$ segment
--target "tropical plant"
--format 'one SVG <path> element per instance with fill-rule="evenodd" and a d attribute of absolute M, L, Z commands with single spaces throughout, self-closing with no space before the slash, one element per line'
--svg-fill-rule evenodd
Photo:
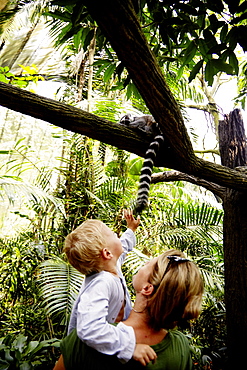
<path fill-rule="evenodd" d="M 21 76 L 17 76 L 14 74 L 10 72 L 10 68 L 8 66 L 2 67 L 0 67 L 0 81 L 6 83 L 10 83 L 21 88 L 26 88 L 29 84 L 31 82 L 37 83 L 40 80 L 44 81 L 44 78 L 40 75 L 38 74 L 38 70 L 36 66 L 34 65 L 33 64 L 30 68 L 29 66 L 26 67 L 22 65 L 18 65 L 22 68 L 22 71 Z"/>
<path fill-rule="evenodd" d="M 40 341 L 29 341 L 27 337 L 21 334 L 16 335 L 8 334 L 7 336 L 0 338 L 0 370 L 26 370 L 39 369 L 41 370 L 48 366 L 49 367 L 53 365 L 57 357 L 56 353 L 54 349 L 59 347 L 59 341 L 56 339 L 52 339 Z"/>
<path fill-rule="evenodd" d="M 204 1 L 194 0 L 188 4 L 183 1 L 159 2 L 148 0 L 134 5 L 137 12 L 148 42 L 160 65 L 172 73 L 174 66 L 178 65 L 177 81 L 181 79 L 185 70 L 190 70 L 189 82 L 193 80 L 197 74 L 203 72 L 206 81 L 211 85 L 218 72 L 224 72 L 230 75 L 238 74 L 238 61 L 235 50 L 237 42 L 245 51 L 247 47 L 244 35 L 246 31 L 245 23 L 246 15 L 246 6 L 244 2 L 236 2 L 235 6 L 231 1 L 219 1 L 215 4 L 210 1 Z M 44 13 L 53 18 L 53 27 L 58 29 L 58 40 L 62 42 L 73 38 L 81 41 L 81 46 L 86 50 L 93 36 L 92 19 L 83 3 L 76 1 L 55 1 L 48 2 L 54 7 Z M 124 67 L 106 41 L 99 28 L 97 28 L 96 38 L 99 50 L 103 49 L 104 59 L 97 61 L 98 73 L 104 70 L 104 79 L 108 82 L 113 76 L 118 78 L 118 88 L 128 87 L 139 94 Z"/>
<path fill-rule="evenodd" d="M 81 274 L 67 262 L 59 257 L 53 257 L 43 262 L 39 267 L 38 284 L 40 288 L 40 293 L 47 312 L 53 322 L 59 322 L 59 324 L 63 329 L 63 336 L 66 333 L 69 319 L 73 304 L 77 296 L 82 283 L 85 277 Z M 53 329 L 55 329 L 55 325 L 53 325 Z"/>
<path fill-rule="evenodd" d="M 41 241 L 35 239 L 35 234 L 29 233 L 23 234 L 16 238 L 7 240 L 0 239 L 0 256 L 1 294 L 0 315 L 1 327 L 0 331 L 1 335 L 14 332 L 15 333 L 21 332 L 26 335 L 33 338 L 49 337 L 49 330 L 47 321 L 47 317 L 44 310 L 40 305 L 38 301 L 38 289 L 36 285 L 36 280 L 35 276 L 37 267 L 44 258 L 45 254 L 45 248 Z"/>
<path fill-rule="evenodd" d="M 144 214 L 138 238 L 138 249 L 129 257 L 124 268 L 128 277 L 134 271 L 151 255 L 160 253 L 163 248 L 178 247 L 185 251 L 199 263 L 204 274 L 206 284 L 212 294 L 207 318 L 204 322 L 209 326 L 210 314 L 218 316 L 217 305 L 218 301 L 213 296 L 221 297 L 217 289 L 221 287 L 222 276 L 221 225 L 222 212 L 205 204 L 186 203 L 181 201 L 181 189 L 177 190 L 179 194 L 172 198 L 167 190 L 171 186 L 156 188 L 155 194 L 151 189 L 151 213 Z M 137 174 L 131 178 L 125 177 L 130 171 L 131 164 L 126 153 L 122 151 L 116 151 L 116 157 L 107 164 L 106 168 L 102 168 L 102 162 L 105 166 L 106 150 L 105 145 L 100 145 L 100 151 L 95 156 L 94 151 L 96 144 L 89 139 L 76 136 L 71 144 L 70 158 L 65 160 L 62 172 L 66 180 L 61 182 L 61 187 L 57 190 L 61 198 L 65 200 L 66 208 L 65 226 L 61 230 L 50 229 L 46 236 L 41 232 L 47 230 L 42 222 L 36 222 L 36 229 L 49 242 L 55 246 L 52 253 L 60 255 L 63 235 L 88 217 L 99 217 L 119 231 L 123 228 L 118 212 L 121 207 L 129 204 L 133 192 L 136 188 Z M 55 264 L 54 260 L 48 260 L 46 265 L 41 267 L 41 271 L 49 271 L 42 281 L 43 296 L 49 308 L 49 313 L 55 321 L 54 328 L 58 322 L 66 326 L 69 310 L 78 285 L 74 291 L 70 286 L 73 280 L 69 280 L 68 285 L 65 281 L 70 275 L 69 268 L 63 260 L 58 261 L 56 271 L 52 275 L 52 270 Z M 137 90 L 128 76 L 121 63 L 117 61 L 116 56 L 107 44 L 106 54 L 108 59 L 105 63 L 99 59 L 95 64 L 98 69 L 98 76 L 104 75 L 104 83 L 116 83 L 112 88 L 128 86 L 128 98 Z M 176 85 L 173 79 L 176 61 L 166 55 L 166 50 L 162 49 L 164 60 L 169 66 L 169 72 L 176 91 Z M 182 59 L 182 67 L 179 72 L 186 69 L 194 50 L 194 43 L 189 44 L 188 53 L 179 55 Z M 75 9 L 71 1 L 63 15 L 69 17 L 69 23 L 73 18 Z M 201 331 L 204 335 L 201 346 L 205 347 L 212 337 L 207 341 L 205 332 L 210 328 L 206 326 Z M 81 42 L 80 37 L 85 30 L 80 31 L 81 19 L 78 23 L 78 34 L 74 37 L 77 43 Z M 36 211 L 39 221 L 46 215 L 46 209 Z M 149 44 L 154 45 L 153 50 L 159 45 L 154 34 Z M 56 274 L 61 277 L 61 286 L 53 282 Z M 106 111 L 105 118 L 115 121 L 115 116 Z M 53 301 L 50 292 L 54 292 L 57 300 L 57 306 Z M 190 20 L 185 16 L 183 25 L 191 25 Z M 74 31 L 70 24 L 64 32 L 71 31 L 70 35 Z M 210 62 L 207 69 L 209 78 L 210 67 L 216 62 Z M 162 40 L 165 34 L 159 29 Z M 216 19 L 211 17 L 211 27 Z M 61 291 L 65 286 L 67 295 Z M 121 78 L 119 83 L 116 78 L 117 74 Z M 205 45 L 204 38 L 199 44 Z M 77 9 L 82 5 L 77 2 Z M 56 239 L 59 234 L 59 240 L 58 245 Z M 166 9 L 167 17 L 170 9 Z M 64 320 L 59 316 L 64 314 Z M 89 27 L 86 32 L 92 31 Z M 91 41 L 88 35 L 87 42 Z M 188 43 L 184 44 L 187 49 Z"/>

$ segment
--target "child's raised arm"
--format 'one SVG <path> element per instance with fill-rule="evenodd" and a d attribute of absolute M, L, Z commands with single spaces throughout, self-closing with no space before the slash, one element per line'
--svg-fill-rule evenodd
<path fill-rule="evenodd" d="M 132 210 L 128 209 L 124 209 L 123 214 L 125 219 L 127 223 L 127 228 L 131 229 L 134 233 L 135 232 L 140 223 L 140 217 L 138 214 L 137 219 L 134 218 Z"/>

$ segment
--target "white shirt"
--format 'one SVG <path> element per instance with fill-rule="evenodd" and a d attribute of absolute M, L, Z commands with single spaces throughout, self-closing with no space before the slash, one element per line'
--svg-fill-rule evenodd
<path fill-rule="evenodd" d="M 88 345 L 105 354 L 117 356 L 121 362 L 126 362 L 132 358 L 135 347 L 135 334 L 133 328 L 120 323 L 116 326 L 109 324 L 114 323 L 125 299 L 126 301 L 124 312 L 124 319 L 128 318 L 131 308 L 131 302 L 124 277 L 121 270 L 121 266 L 127 253 L 132 250 L 136 242 L 135 235 L 132 230 L 127 229 L 120 239 L 124 249 L 123 254 L 118 258 L 117 268 L 119 277 L 105 271 L 86 277 L 83 283 L 73 308 L 71 315 L 68 332 L 69 334 L 75 327 L 77 330 L 77 334 L 80 339 Z"/>

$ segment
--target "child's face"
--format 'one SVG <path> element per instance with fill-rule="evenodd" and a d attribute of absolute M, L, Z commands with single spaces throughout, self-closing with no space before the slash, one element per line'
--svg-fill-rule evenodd
<path fill-rule="evenodd" d="M 107 247 L 109 250 L 113 255 L 115 257 L 118 259 L 123 252 L 123 248 L 120 240 L 117 236 L 110 228 L 105 225 L 104 224 L 103 232 L 107 243 Z"/>

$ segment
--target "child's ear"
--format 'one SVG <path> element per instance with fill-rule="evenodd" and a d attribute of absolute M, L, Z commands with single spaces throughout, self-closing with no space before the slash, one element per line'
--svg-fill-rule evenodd
<path fill-rule="evenodd" d="M 148 283 L 144 285 L 141 291 L 141 292 L 144 296 L 148 296 L 152 295 L 152 294 L 154 290 L 154 286 L 150 283 Z"/>
<path fill-rule="evenodd" d="M 113 256 L 111 252 L 106 248 L 105 247 L 102 251 L 102 256 L 103 258 L 108 260 L 112 258 Z"/>

